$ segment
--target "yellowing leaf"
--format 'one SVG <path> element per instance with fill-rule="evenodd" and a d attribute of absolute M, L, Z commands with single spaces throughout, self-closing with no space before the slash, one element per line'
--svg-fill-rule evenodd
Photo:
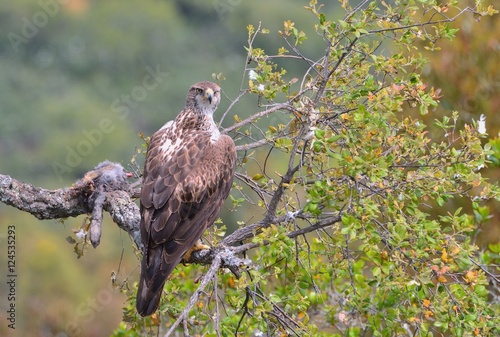
<path fill-rule="evenodd" d="M 381 257 L 383 260 L 387 260 L 388 258 L 388 253 L 385 249 L 383 252 L 382 250 Z"/>
<path fill-rule="evenodd" d="M 153 325 L 159 326 L 160 324 L 160 320 L 157 314 L 155 313 L 154 312 L 151 316 L 152 321 Z"/>
<path fill-rule="evenodd" d="M 264 177 L 263 174 L 259 173 L 257 174 L 255 174 L 252 178 L 252 180 L 256 181 L 260 180 Z"/>
<path fill-rule="evenodd" d="M 429 308 L 430 304 L 430 300 L 426 299 L 424 299 L 422 304 L 424 304 L 422 305 L 426 308 Z"/>
<path fill-rule="evenodd" d="M 464 280 L 469 284 L 474 284 L 476 280 L 478 275 L 477 271 L 468 270 L 466 274 L 465 273 Z"/>
<path fill-rule="evenodd" d="M 444 275 L 439 275 L 441 276 L 438 276 L 437 280 L 439 281 L 437 282 L 446 283 L 447 281 L 446 277 L 442 276 Z"/>
<path fill-rule="evenodd" d="M 441 260 L 444 262 L 449 262 L 450 258 L 449 260 L 448 254 L 445 248 L 444 247 L 442 251 Z"/>

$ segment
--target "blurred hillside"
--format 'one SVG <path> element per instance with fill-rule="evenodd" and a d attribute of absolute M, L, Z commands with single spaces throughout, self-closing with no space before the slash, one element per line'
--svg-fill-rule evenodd
<path fill-rule="evenodd" d="M 72 181 L 101 160 L 127 161 L 140 141 L 136 136 L 139 131 L 149 135 L 183 108 L 186 91 L 192 83 L 211 78 L 212 73 L 224 73 L 227 79 L 222 85 L 228 97 L 234 97 L 241 81 L 242 64 L 245 58 L 246 25 L 261 23 L 275 32 L 285 18 L 295 18 L 298 23 L 305 24 L 309 18 L 302 8 L 303 1 L 266 3 L 264 12 L 264 2 L 234 6 L 217 7 L 213 4 L 201 1 L 98 2 L 84 1 L 71 1 L 64 7 L 56 1 L 47 1 L 48 6 L 40 6 L 37 1 L 24 0 L 1 6 L 1 28 L 4 38 L 0 47 L 0 68 L 3 75 L 0 84 L 2 99 L 0 110 L 2 117 L 0 155 L 9 161 L 2 161 L 0 168 L 3 172 L 31 182 L 43 182 L 53 187 Z M 99 125 L 104 119 L 110 121 L 106 131 Z M 263 47 L 273 50 L 278 48 L 268 42 Z M 80 155 L 82 162 L 73 159 L 73 151 Z M 88 139 L 93 144 L 89 150 L 83 145 Z M 101 141 L 98 136 L 89 136 L 100 132 L 104 134 Z M 256 109 L 254 105 L 241 108 Z M 227 100 L 220 109 L 227 107 Z M 26 164 L 27 155 L 31 162 Z M 286 13 L 280 9 L 287 7 Z"/>
<path fill-rule="evenodd" d="M 240 86 L 246 53 L 247 24 L 261 25 L 272 30 L 268 40 L 255 43 L 271 52 L 281 46 L 277 32 L 284 20 L 290 19 L 312 36 L 314 18 L 302 9 L 309 2 L 303 0 L 245 1 L 161 0 L 138 1 L 43 0 L 20 0 L 3 3 L 0 9 L 0 143 L 0 173 L 47 188 L 68 186 L 105 158 L 127 166 L 142 141 L 137 134 L 150 135 L 182 109 L 188 87 L 199 80 L 212 80 L 212 73 L 223 73 L 226 78 L 221 84 L 226 95 L 234 99 Z M 138 261 L 128 237 L 106 218 L 101 245 L 78 260 L 66 238 L 84 219 L 69 219 L 62 223 L 55 221 L 39 221 L 31 216 L 0 204 L 0 242 L 4 240 L 8 225 L 15 225 L 18 273 L 16 334 L 6 327 L 6 270 L 0 272 L 0 336 L 66 336 L 65 332 L 81 330 L 81 336 L 105 336 L 110 334 L 121 320 L 121 307 L 125 298 L 111 285 L 111 273 L 115 272 L 117 281 L 139 279 Z M 499 30 L 475 25 L 471 29 L 485 29 L 480 33 L 485 43 L 470 44 L 470 51 L 481 55 L 488 39 L 496 39 L 495 47 L 487 53 L 497 60 L 496 68 L 475 69 L 491 77 L 498 89 Z M 488 115 L 488 121 L 496 120 L 493 137 L 498 130 L 498 95 L 488 94 L 488 103 L 473 113 L 476 120 L 481 112 Z M 464 90 L 475 85 L 455 86 L 471 71 L 466 69 L 448 85 L 438 81 L 446 76 L 430 77 L 448 98 L 449 87 Z M 243 119 L 258 109 L 255 101 L 242 100 L 234 111 Z M 307 43 L 311 58 L 322 54 L 324 46 L 313 41 Z M 462 109 L 452 101 L 464 99 L 462 94 L 453 92 L 447 101 L 447 108 Z M 227 221 L 248 221 L 252 215 L 236 219 L 229 212 L 221 217 Z M 227 98 L 221 103 L 216 120 L 228 106 Z M 334 13 L 338 2 L 329 2 L 325 9 Z M 6 255 L 3 250 L 0 258 L 2 270 L 6 264 Z M 487 61 L 471 59 L 470 67 Z M 229 115 L 223 123 L 228 126 L 234 121 Z M 449 48 L 463 44 L 458 38 Z M 448 66 L 447 75 L 454 66 Z M 437 62 L 446 61 L 438 56 Z"/>

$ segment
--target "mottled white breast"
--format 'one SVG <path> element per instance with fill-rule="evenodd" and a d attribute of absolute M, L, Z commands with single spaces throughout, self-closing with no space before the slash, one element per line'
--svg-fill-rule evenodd
<path fill-rule="evenodd" d="M 220 137 L 220 132 L 217 127 L 214 121 L 212 120 L 211 122 L 212 126 L 210 130 L 211 131 L 211 135 L 210 140 L 212 143 L 212 144 L 216 142 Z"/>
<path fill-rule="evenodd" d="M 176 132 L 176 125 L 173 121 L 169 121 L 157 132 L 163 132 L 161 140 L 160 150 L 164 155 L 167 158 L 177 151 L 177 148 L 181 145 L 181 141 L 180 137 L 176 137 L 176 140 L 173 142 L 171 138 L 168 138 L 168 135 Z"/>

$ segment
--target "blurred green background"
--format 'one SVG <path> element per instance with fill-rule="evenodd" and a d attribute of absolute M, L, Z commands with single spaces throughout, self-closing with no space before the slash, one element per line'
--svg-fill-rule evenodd
<path fill-rule="evenodd" d="M 0 173 L 46 188 L 57 188 L 70 185 L 98 163 L 106 159 L 122 163 L 127 169 L 133 155 L 143 142 L 137 134 L 150 135 L 183 108 L 187 90 L 191 84 L 203 80 L 212 80 L 212 73 L 224 73 L 226 79 L 220 84 L 228 97 L 235 98 L 241 84 L 246 54 L 247 24 L 261 24 L 272 32 L 256 44 L 274 54 L 282 44 L 277 33 L 284 20 L 290 19 L 312 37 L 304 46 L 307 55 L 313 58 L 323 54 L 324 47 L 313 31 L 314 17 L 302 8 L 309 1 L 297 0 L 252 1 L 232 0 L 123 1 L 57 0 L 3 2 L 0 11 Z M 58 221 L 38 221 L 34 217 L 0 204 L 0 292 L 0 336 L 65 336 L 71 332 L 80 332 L 82 336 L 108 336 L 121 321 L 121 310 L 125 297 L 112 287 L 111 274 L 115 273 L 118 282 L 139 279 L 139 263 L 127 234 L 122 232 L 105 216 L 102 241 L 97 250 L 90 249 L 79 259 L 66 239 L 83 222 L 83 217 Z M 434 62 L 428 66 L 427 78 L 445 94 L 443 111 L 459 110 L 467 123 L 485 113 L 489 135 L 497 136 L 500 121 L 496 114 L 499 109 L 500 69 L 500 28 L 498 16 L 478 25 L 471 17 L 458 23 L 462 30 L 455 42 L 442 45 L 448 52 L 429 54 Z M 8 225 L 16 226 L 17 270 L 16 331 L 7 328 L 6 242 Z M 243 100 L 233 111 L 243 119 L 258 110 L 255 98 Z M 226 223 L 251 220 L 252 214 L 235 215 L 227 212 L 221 216 Z M 342 15 L 336 1 L 326 1 L 325 11 L 333 17 Z M 488 231 L 498 238 L 498 219 L 494 219 Z M 226 98 L 220 105 L 217 121 L 230 103 Z M 298 72 L 303 64 L 284 65 Z M 229 115 L 223 123 L 227 126 L 234 121 Z M 499 179 L 494 171 L 491 178 Z"/>

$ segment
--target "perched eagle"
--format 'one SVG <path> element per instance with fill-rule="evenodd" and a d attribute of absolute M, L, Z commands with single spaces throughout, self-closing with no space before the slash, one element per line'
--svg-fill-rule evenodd
<path fill-rule="evenodd" d="M 138 313 L 143 316 L 148 316 L 156 311 L 166 279 L 181 260 L 184 254 L 197 243 L 205 229 L 213 224 L 231 188 L 235 169 L 236 152 L 233 140 L 228 135 L 221 135 L 213 119 L 213 114 L 221 99 L 219 86 L 211 82 L 201 82 L 195 84 L 189 89 L 185 107 L 174 120 L 167 123 L 151 137 L 147 152 L 143 176 L 143 185 L 140 198 L 141 222 L 140 226 L 142 243 L 144 248 L 136 306 Z"/>

